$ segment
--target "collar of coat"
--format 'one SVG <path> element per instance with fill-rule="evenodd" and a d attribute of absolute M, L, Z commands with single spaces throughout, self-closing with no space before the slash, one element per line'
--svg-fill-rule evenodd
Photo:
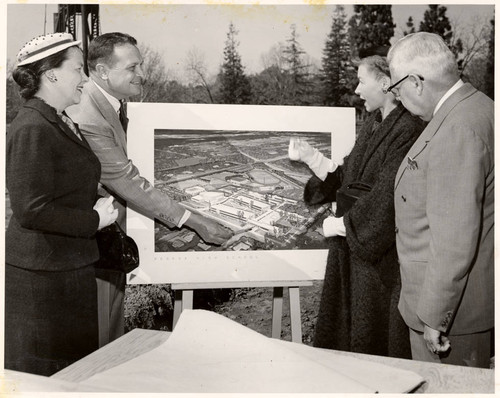
<path fill-rule="evenodd" d="M 36 97 L 33 97 L 25 102 L 22 108 L 33 109 L 40 113 L 40 115 L 50 122 L 58 126 L 62 131 L 65 134 L 73 141 L 81 145 L 87 149 L 91 149 L 90 148 L 86 140 L 85 140 L 82 135 L 82 139 L 78 138 L 77 136 L 70 128 L 58 115 L 56 109 L 51 106 L 41 99 Z M 78 131 L 80 131 L 77 123 L 73 122 Z"/>
<path fill-rule="evenodd" d="M 49 105 L 44 101 L 39 98 L 34 97 L 26 101 L 23 107 L 35 109 L 45 117 L 49 121 L 57 124 L 59 119 L 56 109 Z"/>
<path fill-rule="evenodd" d="M 359 168 L 360 176 L 366 164 L 373 154 L 384 141 L 387 135 L 391 134 L 394 125 L 401 117 L 407 111 L 401 103 L 398 103 L 396 107 L 382 120 L 380 111 L 378 111 L 367 121 L 367 125 L 363 130 L 363 134 L 367 134 L 370 138 L 366 139 L 372 140 L 370 145 L 364 155 L 362 163 Z"/>

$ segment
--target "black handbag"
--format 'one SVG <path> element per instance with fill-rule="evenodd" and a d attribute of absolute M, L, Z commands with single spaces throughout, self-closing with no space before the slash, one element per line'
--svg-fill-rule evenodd
<path fill-rule="evenodd" d="M 139 253 L 137 245 L 134 240 L 125 233 L 121 228 L 118 223 L 114 223 L 96 232 L 96 238 L 99 249 L 100 257 L 95 265 L 97 268 L 113 270 L 128 273 L 139 266 Z"/>
<path fill-rule="evenodd" d="M 337 207 L 335 213 L 335 217 L 342 217 L 354 204 L 358 199 L 366 193 L 371 191 L 372 187 L 368 184 L 361 182 L 354 182 L 345 186 L 344 186 L 337 190 L 336 195 L 336 199 Z"/>

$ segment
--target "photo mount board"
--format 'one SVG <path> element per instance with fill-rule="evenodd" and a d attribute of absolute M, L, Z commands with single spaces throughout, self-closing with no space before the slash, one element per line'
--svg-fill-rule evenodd
<path fill-rule="evenodd" d="M 252 105 L 175 104 L 157 103 L 131 103 L 126 104 L 129 121 L 127 137 L 128 143 L 128 156 L 139 170 L 141 175 L 154 183 L 154 130 L 245 131 L 273 131 L 289 136 L 291 132 L 317 132 L 331 135 L 331 157 L 336 163 L 342 164 L 344 158 L 352 149 L 355 139 L 355 108 Z M 272 250 L 185 252 L 155 252 L 155 221 L 128 208 L 127 213 L 127 232 L 137 243 L 140 253 L 140 267 L 128 275 L 128 283 L 223 284 L 254 282 L 320 280 L 324 277 L 327 253 L 326 249 L 304 250 Z"/>

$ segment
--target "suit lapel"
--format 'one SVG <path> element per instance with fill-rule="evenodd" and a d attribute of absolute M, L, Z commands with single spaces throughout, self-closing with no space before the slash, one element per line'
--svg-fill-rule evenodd
<path fill-rule="evenodd" d="M 86 85 L 87 90 L 90 98 L 95 105 L 96 110 L 100 113 L 107 122 L 111 125 L 115 139 L 122 147 L 125 153 L 127 152 L 126 135 L 120 122 L 119 117 L 110 103 L 98 88 L 97 88 L 95 82 L 89 81 Z"/>
<path fill-rule="evenodd" d="M 76 137 L 74 133 L 73 134 L 73 135 L 77 142 L 86 147 L 87 149 L 92 150 L 85 137 L 81 132 L 78 124 L 74 122 L 75 126 L 80 134 L 80 135 L 82 139 L 81 140 Z M 69 130 L 69 127 L 68 128 Z"/>
<path fill-rule="evenodd" d="M 58 126 L 65 134 L 67 136 L 73 141 L 83 146 L 88 149 L 90 149 L 90 148 L 87 142 L 84 138 L 79 129 L 78 124 L 74 123 L 75 126 L 77 130 L 82 138 L 82 140 L 79 139 L 67 124 L 58 117 L 56 121 Z"/>
<path fill-rule="evenodd" d="M 456 105 L 476 92 L 477 90 L 468 83 L 467 83 L 455 92 L 445 101 L 426 127 L 409 151 L 406 158 L 403 161 L 396 176 L 396 180 L 395 189 L 398 186 L 409 163 L 416 160 L 418 157 L 425 149 L 428 144 L 437 132 L 446 118 Z"/>

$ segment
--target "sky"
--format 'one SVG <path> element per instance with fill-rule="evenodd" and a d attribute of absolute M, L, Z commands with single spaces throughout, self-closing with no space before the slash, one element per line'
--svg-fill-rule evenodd
<path fill-rule="evenodd" d="M 279 42 L 285 43 L 290 36 L 292 23 L 296 25 L 299 43 L 310 58 L 319 65 L 327 36 L 331 27 L 331 17 L 336 3 L 325 1 L 304 1 L 286 5 L 281 2 L 260 1 L 258 5 L 232 1 L 237 4 L 218 5 L 208 1 L 204 4 L 192 4 L 100 5 L 101 33 L 116 31 L 128 32 L 140 42 L 160 53 L 169 71 L 177 78 L 182 78 L 188 51 L 194 51 L 202 55 L 210 74 L 215 74 L 223 60 L 223 50 L 230 21 L 234 24 L 238 32 L 239 51 L 245 70 L 249 73 L 256 73 L 263 69 L 262 56 L 270 51 Z M 26 41 L 40 34 L 53 32 L 53 13 L 57 11 L 57 3 L 45 4 L 32 4 L 28 1 L 11 3 L 7 7 L 7 58 L 13 60 L 17 52 Z M 482 4 L 445 4 L 450 21 L 459 23 L 462 29 L 467 29 L 478 21 L 487 21 L 493 17 L 494 7 L 492 1 Z M 428 6 L 423 2 L 408 5 L 392 5 L 393 20 L 396 24 L 395 37 L 401 37 L 408 17 L 412 16 L 417 27 Z M 344 4 L 348 19 L 353 13 L 353 4 Z"/>

